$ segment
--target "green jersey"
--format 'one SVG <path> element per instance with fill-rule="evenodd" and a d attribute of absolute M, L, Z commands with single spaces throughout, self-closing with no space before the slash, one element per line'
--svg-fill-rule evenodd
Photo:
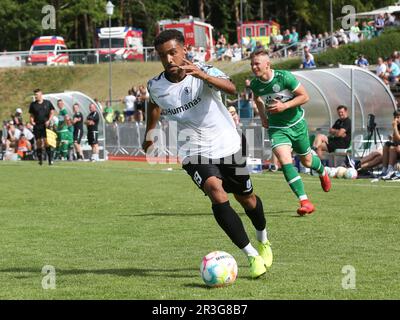
<path fill-rule="evenodd" d="M 254 78 L 251 82 L 250 86 L 255 95 L 261 97 L 265 103 L 266 115 L 269 120 L 269 128 L 286 128 L 291 127 L 298 123 L 304 116 L 304 110 L 299 106 L 287 109 L 283 112 L 272 114 L 268 112 L 268 105 L 273 102 L 273 99 L 281 100 L 283 103 L 287 101 L 292 100 L 295 96 L 294 91 L 300 87 L 300 83 L 291 72 L 280 70 L 272 70 L 273 74 L 272 78 L 268 81 L 263 81 L 258 78 Z"/>

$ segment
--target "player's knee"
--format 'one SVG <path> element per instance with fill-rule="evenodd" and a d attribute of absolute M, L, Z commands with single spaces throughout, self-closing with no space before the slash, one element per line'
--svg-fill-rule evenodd
<path fill-rule="evenodd" d="M 203 188 L 205 192 L 210 198 L 213 203 L 222 203 L 228 201 L 228 197 L 225 191 L 222 186 L 222 181 L 219 179 L 215 177 L 210 177 L 205 183 Z"/>

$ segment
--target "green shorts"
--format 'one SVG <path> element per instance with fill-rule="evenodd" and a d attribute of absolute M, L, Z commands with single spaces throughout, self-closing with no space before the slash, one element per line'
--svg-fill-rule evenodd
<path fill-rule="evenodd" d="M 309 137 L 307 123 L 304 119 L 295 125 L 289 128 L 269 128 L 268 132 L 272 147 L 272 149 L 282 145 L 289 145 L 293 148 L 294 152 L 300 155 L 306 155 L 311 152 L 310 142 Z"/>

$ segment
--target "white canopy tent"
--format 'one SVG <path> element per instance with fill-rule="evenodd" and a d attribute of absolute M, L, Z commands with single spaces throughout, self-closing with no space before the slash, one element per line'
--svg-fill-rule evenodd
<path fill-rule="evenodd" d="M 388 87 L 384 84 L 382 80 L 373 73 L 357 66 L 342 66 L 338 68 L 303 70 L 293 72 L 296 77 L 305 87 L 310 97 L 309 102 L 304 107 L 309 128 L 310 134 L 321 131 L 326 133 L 338 118 L 336 108 L 340 105 L 344 105 L 348 107 L 349 115 L 352 121 L 352 142 L 357 141 L 356 136 L 365 138 L 368 134 L 368 115 L 372 113 L 375 117 L 376 126 L 384 140 L 391 131 L 391 125 L 393 118 L 393 113 L 396 108 L 396 101 Z"/>
<path fill-rule="evenodd" d="M 357 13 L 354 15 L 358 18 L 369 17 L 373 17 L 377 16 L 381 14 L 389 13 L 391 14 L 396 12 L 400 12 L 400 2 L 399 2 L 395 4 L 394 5 L 381 8 L 370 11 Z"/>
<path fill-rule="evenodd" d="M 69 116 L 72 117 L 73 115 L 73 104 L 78 103 L 80 107 L 80 111 L 83 116 L 83 120 L 85 121 L 89 113 L 89 105 L 94 102 L 100 115 L 100 119 L 98 127 L 99 131 L 98 139 L 99 143 L 99 149 L 100 153 L 99 157 L 104 160 L 106 159 L 105 148 L 105 123 L 102 111 L 95 101 L 88 96 L 80 92 L 76 91 L 66 91 L 61 93 L 57 93 L 45 94 L 43 98 L 50 100 L 55 108 L 57 114 L 59 111 L 57 105 L 57 100 L 62 99 Z M 82 146 L 82 150 L 90 156 L 91 147 L 87 144 L 87 129 L 84 124 L 84 133 L 81 144 Z M 85 155 L 85 158 L 89 158 L 89 157 Z"/>

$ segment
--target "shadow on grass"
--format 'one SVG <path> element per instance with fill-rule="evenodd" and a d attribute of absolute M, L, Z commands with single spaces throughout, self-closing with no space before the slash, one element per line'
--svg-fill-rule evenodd
<path fill-rule="evenodd" d="M 134 268 L 110 269 L 62 269 L 56 267 L 55 270 L 57 275 L 87 275 L 91 274 L 100 275 L 111 275 L 125 277 L 129 277 L 133 276 L 138 277 L 158 277 L 181 278 L 192 278 L 197 273 L 195 269 L 191 268 L 164 269 Z M 0 269 L 0 273 L 17 273 L 16 278 L 22 277 L 21 273 L 32 273 L 37 274 L 41 272 L 41 268 L 7 268 L 5 269 Z"/>
<path fill-rule="evenodd" d="M 121 215 L 117 215 L 120 217 L 129 217 L 133 218 L 137 217 L 158 216 L 208 216 L 213 215 L 212 211 L 210 209 L 210 212 L 204 213 L 197 213 L 177 212 L 171 212 L 149 213 L 135 214 L 129 215 L 130 214 Z M 282 216 L 285 214 L 289 214 L 294 212 L 292 211 L 269 211 L 271 212 L 266 212 L 264 213 L 268 216 Z M 241 212 L 237 213 L 241 216 L 245 216 L 245 213 Z"/>

